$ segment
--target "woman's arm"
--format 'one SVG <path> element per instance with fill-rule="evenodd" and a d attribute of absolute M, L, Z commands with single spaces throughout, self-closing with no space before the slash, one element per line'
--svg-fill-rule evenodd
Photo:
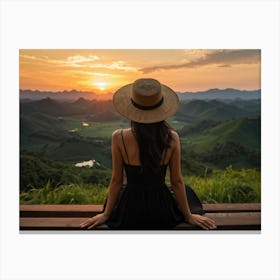
<path fill-rule="evenodd" d="M 120 133 L 119 129 L 112 134 L 112 174 L 110 183 L 109 188 L 108 196 L 106 206 L 104 213 L 104 215 L 108 216 L 108 218 L 111 214 L 119 195 L 121 188 L 123 184 L 123 162 L 119 146 Z"/>
<path fill-rule="evenodd" d="M 180 142 L 178 134 L 176 132 L 172 132 L 172 136 L 174 141 L 174 144 L 169 166 L 170 170 L 170 179 L 172 187 L 179 207 L 185 218 L 185 219 L 189 219 L 189 218 L 191 214 L 188 203 L 186 193 L 185 187 L 181 173 L 181 167 L 180 146 Z"/>
<path fill-rule="evenodd" d="M 215 221 L 206 217 L 200 215 L 192 214 L 189 208 L 185 187 L 181 173 L 181 165 L 180 146 L 180 142 L 178 134 L 174 131 L 173 133 L 174 144 L 169 166 L 170 168 L 170 179 L 173 191 L 179 207 L 185 218 L 186 222 L 191 224 L 196 225 L 204 229 L 216 229 Z"/>
<path fill-rule="evenodd" d="M 112 144 L 111 148 L 112 152 L 112 173 L 111 180 L 109 186 L 108 196 L 106 206 L 104 213 L 99 214 L 91 218 L 86 220 L 79 225 L 82 227 L 93 228 L 97 226 L 106 222 L 109 218 L 111 214 L 119 195 L 123 182 L 123 163 L 121 153 L 119 148 L 120 130 L 115 130 L 112 135 Z"/>

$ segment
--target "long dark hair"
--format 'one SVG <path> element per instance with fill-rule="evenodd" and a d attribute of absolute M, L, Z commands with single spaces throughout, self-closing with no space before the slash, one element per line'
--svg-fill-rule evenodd
<path fill-rule="evenodd" d="M 160 169 L 161 162 L 163 159 L 164 150 L 170 147 L 170 143 L 172 139 L 172 135 L 171 131 L 172 129 L 165 120 L 160 122 L 147 124 L 131 121 L 131 125 L 132 131 L 135 136 L 138 143 L 140 160 L 143 171 L 146 171 L 154 173 L 158 173 Z"/>

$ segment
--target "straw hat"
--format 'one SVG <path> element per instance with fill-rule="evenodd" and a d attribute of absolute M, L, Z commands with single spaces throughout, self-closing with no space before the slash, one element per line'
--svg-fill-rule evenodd
<path fill-rule="evenodd" d="M 113 103 L 116 110 L 123 116 L 130 120 L 141 123 L 153 123 L 162 121 L 174 114 L 177 110 L 179 105 L 179 100 L 177 94 L 171 89 L 165 85 L 161 84 L 155 79 L 146 78 L 144 79 L 137 79 L 134 83 L 126 85 L 122 87 L 116 91 L 113 97 Z"/>

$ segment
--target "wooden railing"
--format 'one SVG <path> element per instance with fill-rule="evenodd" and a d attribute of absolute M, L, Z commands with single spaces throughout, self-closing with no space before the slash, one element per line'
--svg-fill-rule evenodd
<path fill-rule="evenodd" d="M 82 230 L 79 225 L 82 221 L 88 217 L 94 216 L 102 211 L 102 205 L 20 205 L 20 230 Z M 216 221 L 217 226 L 217 230 L 261 230 L 261 205 L 258 203 L 250 203 L 242 204 L 236 203 L 234 204 L 203 204 L 203 208 L 205 211 L 205 216 L 210 217 Z M 173 230 L 198 230 L 201 229 L 186 223 L 181 223 Z M 97 228 L 97 230 L 109 230 L 105 224 Z"/>

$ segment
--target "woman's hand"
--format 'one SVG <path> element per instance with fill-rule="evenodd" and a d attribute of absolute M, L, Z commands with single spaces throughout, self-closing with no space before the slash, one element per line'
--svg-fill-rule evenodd
<path fill-rule="evenodd" d="M 101 213 L 82 222 L 80 225 L 81 228 L 86 228 L 91 229 L 96 227 L 96 226 L 104 224 L 108 219 L 109 217 L 107 216 L 103 213 Z"/>
<path fill-rule="evenodd" d="M 216 225 L 215 221 L 209 218 L 199 215 L 195 214 L 191 214 L 189 218 L 185 220 L 187 221 L 186 222 L 200 227 L 207 230 L 212 229 L 216 229 Z"/>

